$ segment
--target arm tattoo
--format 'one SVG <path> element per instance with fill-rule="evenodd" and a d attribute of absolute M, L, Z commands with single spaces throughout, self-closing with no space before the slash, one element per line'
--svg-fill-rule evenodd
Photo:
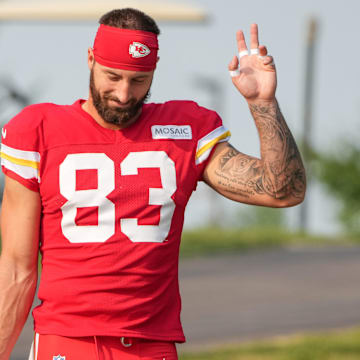
<path fill-rule="evenodd" d="M 230 145 L 227 151 L 221 157 L 217 168 L 215 172 L 218 178 L 218 184 L 224 188 L 229 192 L 240 194 L 247 197 L 255 193 L 260 194 L 267 194 L 274 198 L 283 198 L 289 196 L 300 198 L 303 196 L 305 188 L 305 173 L 299 152 L 294 139 L 276 103 L 270 105 L 262 106 L 251 104 L 250 109 L 255 121 L 260 137 L 261 155 L 261 159 L 256 158 L 240 153 Z"/>

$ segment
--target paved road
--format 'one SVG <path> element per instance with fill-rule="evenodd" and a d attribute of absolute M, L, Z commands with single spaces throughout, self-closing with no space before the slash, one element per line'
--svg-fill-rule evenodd
<path fill-rule="evenodd" d="M 248 253 L 242 255 L 234 254 L 182 260 L 180 266 L 180 274 L 183 303 L 182 319 L 188 343 L 178 346 L 179 351 L 201 349 L 212 344 L 220 344 L 294 333 L 302 331 L 338 328 L 360 324 L 360 247 L 332 247 L 330 248 L 291 248 Z M 31 324 L 28 322 L 13 352 L 12 360 L 25 360 L 31 340 Z"/>
<path fill-rule="evenodd" d="M 298 332 L 305 330 L 316 330 L 343 327 L 360 324 L 360 247 L 344 247 L 346 248 L 289 249 L 275 250 L 244 255 L 232 255 L 183 261 L 181 269 L 181 285 L 183 296 L 183 311 L 182 318 L 188 343 L 178 348 L 182 349 L 201 348 L 207 344 L 224 343 Z"/>

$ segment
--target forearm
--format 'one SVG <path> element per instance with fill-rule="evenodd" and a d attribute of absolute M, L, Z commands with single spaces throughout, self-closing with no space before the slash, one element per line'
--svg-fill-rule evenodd
<path fill-rule="evenodd" d="M 286 207 L 296 205 L 303 200 L 306 186 L 305 173 L 298 149 L 281 113 L 276 102 L 272 103 L 253 103 L 249 104 L 253 116 L 259 133 L 261 148 L 261 158 L 253 157 L 240 152 L 226 142 L 218 145 L 204 173 L 204 179 L 210 186 L 223 195 L 235 201 L 251 204 L 273 207 Z"/>
<path fill-rule="evenodd" d="M 237 42 L 239 53 L 239 58 L 234 56 L 228 67 L 234 85 L 248 103 L 259 134 L 261 151 L 260 159 L 241 153 L 227 143 L 218 144 L 204 172 L 204 180 L 214 189 L 225 196 L 235 201 L 272 207 L 284 207 L 296 205 L 304 199 L 306 184 L 304 167 L 294 139 L 282 115 L 275 97 L 277 83 L 276 68 L 272 57 L 268 55 L 266 46 L 259 44 L 257 24 L 252 24 L 250 31 L 250 53 L 247 46 L 242 29 L 237 32 Z"/>
<path fill-rule="evenodd" d="M 261 177 L 260 186 L 263 191 L 270 196 L 276 199 L 283 199 L 289 197 L 297 198 L 302 200 L 304 197 L 306 184 L 305 177 L 305 172 L 301 157 L 294 139 L 287 125 L 276 100 L 272 102 L 253 102 L 248 104 L 258 130 L 260 140 L 261 160 Z"/>
<path fill-rule="evenodd" d="M 0 296 L 0 360 L 5 360 L 9 359 L 12 350 L 28 316 L 33 300 L 36 289 L 37 279 L 37 270 L 31 271 L 26 271 L 18 269 L 8 260 L 3 257 L 0 260 L 0 287 L 1 291 Z"/>

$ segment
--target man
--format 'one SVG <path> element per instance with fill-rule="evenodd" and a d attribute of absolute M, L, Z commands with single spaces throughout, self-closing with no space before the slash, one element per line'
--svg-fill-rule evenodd
<path fill-rule="evenodd" d="M 146 15 L 134 9 L 113 10 L 102 17 L 93 48 L 88 49 L 88 63 L 90 71 L 90 91 L 88 101 L 80 100 L 69 106 L 38 104 L 26 108 L 6 125 L 2 132 L 2 168 L 6 175 L 2 214 L 2 251 L 0 267 L 0 360 L 7 359 L 30 309 L 36 287 L 39 242 L 42 255 L 42 271 L 38 296 L 42 304 L 34 309 L 35 337 L 31 359 L 177 359 L 175 342 L 185 342 L 180 322 L 180 298 L 178 288 L 178 257 L 184 210 L 188 200 L 198 181 L 203 180 L 216 191 L 235 201 L 271 207 L 286 207 L 298 204 L 303 200 L 305 191 L 305 173 L 298 150 L 275 99 L 276 73 L 272 58 L 265 47 L 258 44 L 257 25 L 251 25 L 250 53 L 241 30 L 237 34 L 239 56 L 232 59 L 229 68 L 233 83 L 247 101 L 259 133 L 261 148 L 261 159 L 242 154 L 227 142 L 230 136 L 217 114 L 189 101 L 172 101 L 162 104 L 144 104 L 149 92 L 157 61 L 159 29 L 154 21 Z"/>

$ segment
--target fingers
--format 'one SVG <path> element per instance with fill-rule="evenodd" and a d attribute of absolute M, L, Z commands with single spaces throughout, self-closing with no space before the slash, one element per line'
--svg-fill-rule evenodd
<path fill-rule="evenodd" d="M 262 45 L 260 45 L 259 48 L 259 55 L 262 56 L 266 56 L 267 54 L 267 50 L 266 46 Z"/>
<path fill-rule="evenodd" d="M 254 23 L 254 24 L 251 25 L 250 30 L 250 48 L 252 49 L 256 49 L 259 47 L 258 30 L 258 25 Z"/>
<path fill-rule="evenodd" d="M 244 34 L 242 30 L 238 30 L 240 31 L 237 31 L 236 36 L 238 48 L 239 53 L 240 53 L 244 52 L 248 50 L 247 48 L 245 39 Z"/>
<path fill-rule="evenodd" d="M 234 56 L 229 64 L 228 69 L 230 70 L 228 71 L 236 70 L 238 68 L 239 64 L 239 62 L 237 56 Z"/>
<path fill-rule="evenodd" d="M 250 53 L 252 55 L 259 55 L 259 48 L 258 31 L 258 27 L 255 23 L 251 25 L 250 30 L 250 44 L 251 48 Z"/>
<path fill-rule="evenodd" d="M 243 57 L 251 55 L 255 55 L 260 58 L 264 65 L 274 65 L 273 57 L 269 55 L 266 46 L 262 45 L 259 46 L 259 42 L 258 25 L 254 23 L 250 28 L 250 53 L 247 47 L 244 34 L 242 30 L 237 31 L 236 36 L 237 43 L 239 54 L 239 58 L 234 56 L 228 67 L 231 76 L 234 77 L 239 75 L 240 73 L 239 67 L 242 56 Z"/>
<path fill-rule="evenodd" d="M 258 49 L 259 45 L 258 34 L 258 25 L 254 23 L 254 24 L 251 25 L 250 32 L 250 47 L 251 51 L 250 54 L 253 55 L 258 55 L 259 53 Z M 238 47 L 239 54 L 239 58 L 249 55 L 249 52 L 246 43 L 244 34 L 242 30 L 239 30 L 236 34 L 237 43 Z"/>
<path fill-rule="evenodd" d="M 263 64 L 266 65 L 275 65 L 274 62 L 274 60 L 272 56 L 269 55 L 263 58 Z"/>
<path fill-rule="evenodd" d="M 231 77 L 235 77 L 239 75 L 240 75 L 240 70 L 238 69 L 239 65 L 239 61 L 237 57 L 238 56 L 234 56 L 230 63 L 229 64 L 228 69 Z"/>
<path fill-rule="evenodd" d="M 261 45 L 260 47 L 259 45 L 259 56 L 262 60 L 264 65 L 274 65 L 274 61 L 273 57 L 269 55 L 267 50 L 266 46 Z"/>

